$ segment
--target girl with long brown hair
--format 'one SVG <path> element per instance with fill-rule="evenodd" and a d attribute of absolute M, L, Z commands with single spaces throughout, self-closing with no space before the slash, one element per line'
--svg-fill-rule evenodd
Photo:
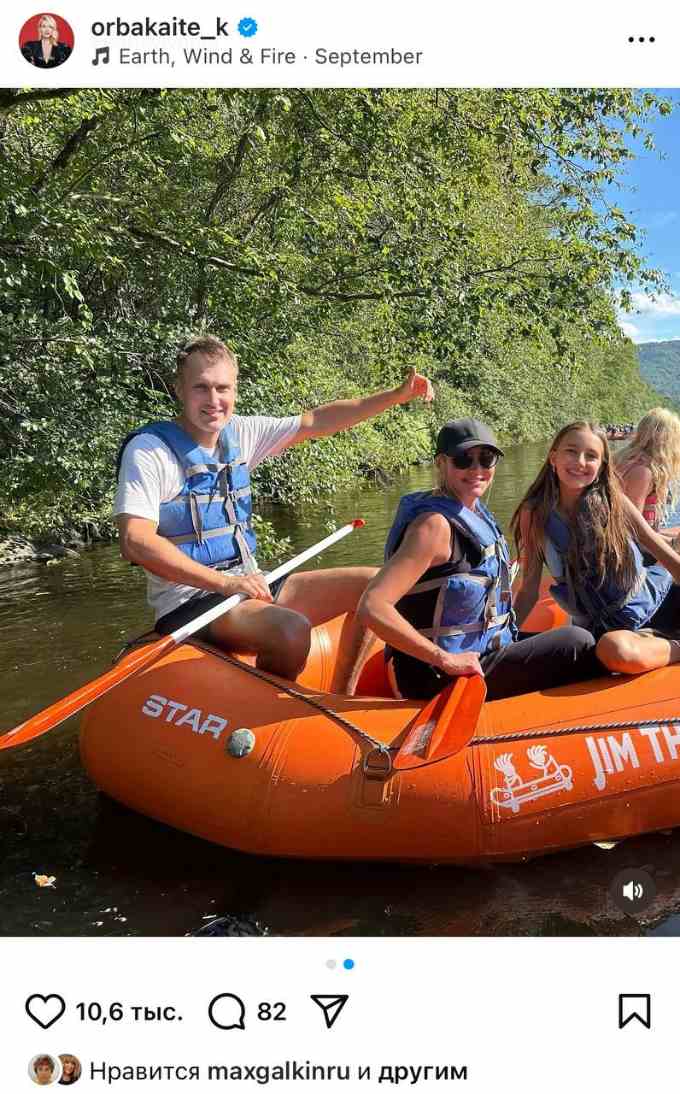
<path fill-rule="evenodd" d="M 562 428 L 552 443 L 546 461 L 515 512 L 511 525 L 522 561 L 522 584 L 514 603 L 520 627 L 538 598 L 542 568 L 545 563 L 555 581 L 550 592 L 577 624 L 589 630 L 599 639 L 596 652 L 600 662 L 613 672 L 638 673 L 680 660 L 680 589 L 672 583 L 680 580 L 680 556 L 653 530 L 623 491 L 613 465 L 606 435 L 598 426 L 586 421 L 575 421 Z M 638 544 L 657 560 L 648 566 Z"/>

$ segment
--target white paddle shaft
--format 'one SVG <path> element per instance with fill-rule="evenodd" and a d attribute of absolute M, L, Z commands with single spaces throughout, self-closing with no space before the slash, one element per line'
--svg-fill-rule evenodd
<path fill-rule="evenodd" d="M 262 575 L 268 585 L 283 577 L 304 563 L 349 534 L 357 527 L 361 527 L 365 522 L 358 519 L 347 524 L 278 567 L 269 573 Z M 170 635 L 176 645 L 180 644 L 197 631 L 205 627 L 237 605 L 248 598 L 245 593 L 238 593 L 225 599 L 222 603 L 215 606 L 178 629 Z"/>

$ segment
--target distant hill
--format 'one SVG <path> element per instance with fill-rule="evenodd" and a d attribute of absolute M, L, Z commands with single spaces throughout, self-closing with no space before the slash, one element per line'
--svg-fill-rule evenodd
<path fill-rule="evenodd" d="M 680 404 L 680 340 L 659 342 L 642 343 L 637 346 L 640 364 L 640 372 L 643 379 L 658 391 L 671 399 L 676 403 Z"/>

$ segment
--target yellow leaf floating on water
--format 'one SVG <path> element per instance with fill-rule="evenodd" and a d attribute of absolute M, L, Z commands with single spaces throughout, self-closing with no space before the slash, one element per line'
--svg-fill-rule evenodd
<path fill-rule="evenodd" d="M 56 877 L 47 875 L 34 873 L 35 884 L 40 887 L 55 887 Z"/>

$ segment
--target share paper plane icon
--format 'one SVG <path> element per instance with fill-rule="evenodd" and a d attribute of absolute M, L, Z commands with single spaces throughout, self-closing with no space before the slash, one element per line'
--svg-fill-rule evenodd
<path fill-rule="evenodd" d="M 349 996 L 345 994 L 324 995 L 320 994 L 313 994 L 309 997 L 319 1006 L 322 1011 L 327 1029 L 331 1029 L 348 1000 Z"/>

